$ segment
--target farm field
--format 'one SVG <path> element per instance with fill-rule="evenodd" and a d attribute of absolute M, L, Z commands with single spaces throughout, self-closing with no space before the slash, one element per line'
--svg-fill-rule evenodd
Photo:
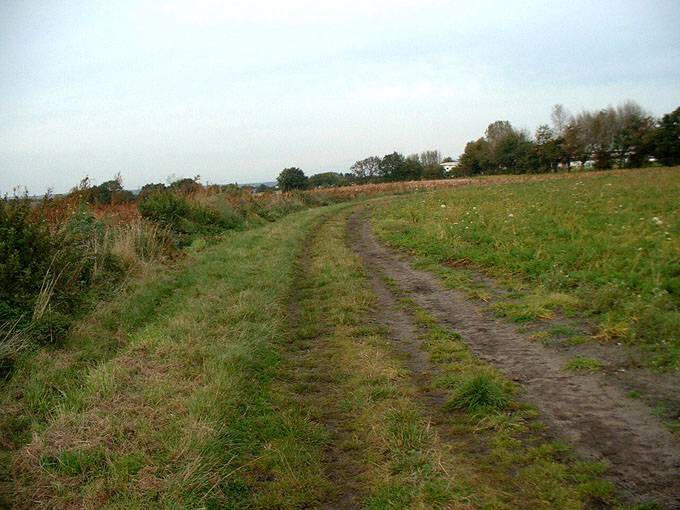
<path fill-rule="evenodd" d="M 172 267 L 150 269 L 118 294 L 78 321 L 61 347 L 47 347 L 22 359 L 2 389 L 0 505 L 17 508 L 433 508 L 488 509 L 677 508 L 680 498 L 675 488 L 680 460 L 677 387 L 679 362 L 678 261 L 680 254 L 680 170 L 658 169 L 552 176 L 546 179 L 472 179 L 444 189 L 366 193 L 352 201 L 295 212 L 274 221 L 224 233 L 207 244 L 196 238 Z"/>

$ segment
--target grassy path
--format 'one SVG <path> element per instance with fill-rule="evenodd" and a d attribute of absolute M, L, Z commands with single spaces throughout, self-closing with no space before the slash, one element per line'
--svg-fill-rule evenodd
<path fill-rule="evenodd" d="M 70 373 L 68 386 L 55 385 L 63 397 L 51 400 L 39 419 L 31 423 L 31 439 L 12 454 L 12 499 L 16 508 L 364 508 L 370 509 L 435 508 L 556 508 L 573 509 L 616 506 L 617 501 L 610 485 L 600 479 L 604 465 L 579 461 L 566 446 L 547 437 L 534 411 L 518 402 L 514 384 L 472 354 L 462 341 L 432 316 L 377 280 L 354 249 L 346 226 L 351 211 L 346 205 L 297 213 L 266 227 L 226 235 L 224 241 L 191 254 L 186 264 L 168 277 L 145 282 L 151 292 L 160 284 L 165 290 L 157 306 L 144 306 L 146 294 L 132 295 L 128 308 L 145 312 L 107 354 L 73 368 L 77 343 L 67 352 L 51 352 L 53 373 Z M 109 320 L 127 321 L 123 315 Z"/>
<path fill-rule="evenodd" d="M 330 440 L 326 450 L 326 468 L 331 487 L 326 500 L 319 504 L 325 508 L 426 508 L 446 506 L 453 498 L 453 485 L 448 475 L 451 471 L 451 458 L 427 420 L 419 413 L 409 375 L 392 353 L 381 328 L 367 319 L 375 301 L 360 261 L 344 243 L 345 219 L 337 216 L 328 220 L 311 238 L 305 255 L 300 261 L 296 297 L 298 309 L 294 317 L 295 332 L 287 359 L 289 380 L 294 386 L 298 400 L 328 431 Z"/>
<path fill-rule="evenodd" d="M 443 404 L 448 392 L 433 388 L 433 374 L 419 369 L 435 359 L 449 370 L 449 377 L 472 378 L 480 371 L 493 374 L 492 369 L 473 357 L 456 335 L 447 334 L 432 317 L 403 310 L 395 301 L 385 302 L 386 292 L 376 287 L 375 276 L 368 271 L 361 257 L 352 250 L 346 229 L 349 210 L 330 218 L 308 238 L 304 255 L 300 258 L 291 307 L 293 333 L 283 365 L 298 405 L 327 430 L 330 439 L 325 448 L 325 467 L 330 489 L 320 506 L 327 508 L 582 508 L 594 502 L 603 507 L 616 503 L 610 485 L 597 479 L 603 468 L 602 464 L 578 462 L 566 447 L 545 436 L 532 411 L 517 404 L 509 391 L 504 406 L 454 411 Z M 493 375 L 495 381 L 508 386 L 499 374 Z"/>

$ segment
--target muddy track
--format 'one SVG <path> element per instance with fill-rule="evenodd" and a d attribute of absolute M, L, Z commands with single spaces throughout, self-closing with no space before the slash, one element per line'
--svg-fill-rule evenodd
<path fill-rule="evenodd" d="M 604 459 L 610 463 L 609 475 L 631 502 L 654 501 L 671 508 L 680 508 L 680 443 L 652 414 L 652 410 L 642 402 L 627 398 L 623 390 L 608 382 L 603 376 L 574 374 L 563 370 L 568 358 L 556 351 L 530 341 L 508 324 L 485 313 L 483 307 L 471 301 L 465 294 L 445 288 L 436 276 L 413 268 L 405 257 L 385 247 L 377 241 L 363 211 L 359 211 L 350 217 L 349 226 L 353 248 L 363 259 L 367 267 L 392 279 L 419 304 L 435 315 L 442 323 L 461 335 L 476 355 L 494 365 L 522 386 L 523 398 L 540 409 L 543 419 L 555 433 L 572 444 L 580 455 L 589 459 Z M 399 329 L 399 324 L 394 323 L 391 329 Z"/>

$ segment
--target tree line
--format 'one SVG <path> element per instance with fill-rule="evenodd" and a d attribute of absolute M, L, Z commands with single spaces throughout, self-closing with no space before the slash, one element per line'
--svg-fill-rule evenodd
<path fill-rule="evenodd" d="M 425 179 L 441 179 L 449 177 L 441 165 L 442 162 L 451 161 L 451 157 L 442 159 L 441 153 L 436 150 L 429 150 L 405 156 L 396 151 L 382 157 L 376 156 L 370 156 L 354 163 L 346 173 L 332 172 L 325 172 L 307 177 L 300 168 L 294 167 L 284 169 L 277 179 L 279 188 L 285 191 L 296 189 L 343 186 L 347 185 L 380 182 L 389 182 Z"/>
<path fill-rule="evenodd" d="M 382 156 L 371 156 L 353 163 L 348 172 L 324 172 L 307 177 L 299 167 L 285 168 L 278 177 L 279 188 L 283 190 L 341 186 L 364 183 L 443 178 L 483 174 L 552 172 L 577 168 L 609 169 L 615 167 L 641 167 L 651 164 L 672 166 L 680 164 L 680 107 L 657 120 L 632 100 L 615 107 L 611 106 L 597 111 L 583 111 L 573 116 L 560 104 L 552 108 L 550 123 L 539 125 L 532 137 L 528 131 L 515 128 L 508 120 L 501 120 L 491 123 L 481 138 L 467 143 L 457 165 L 446 173 L 441 164 L 453 159 L 443 158 L 438 150 L 430 150 L 408 156 L 395 152 Z"/>
<path fill-rule="evenodd" d="M 541 125 L 537 128 L 533 137 L 526 131 L 514 128 L 509 121 L 496 121 L 488 126 L 484 136 L 467 144 L 459 162 L 458 174 L 465 175 L 492 173 L 517 173 L 550 172 L 565 169 L 591 167 L 599 169 L 620 168 L 635 168 L 654 163 L 670 166 L 680 164 L 680 108 L 657 119 L 641 108 L 637 103 L 630 101 L 615 107 L 611 106 L 597 111 L 584 111 L 575 115 L 570 114 L 562 105 L 554 105 L 551 114 L 551 123 Z"/>

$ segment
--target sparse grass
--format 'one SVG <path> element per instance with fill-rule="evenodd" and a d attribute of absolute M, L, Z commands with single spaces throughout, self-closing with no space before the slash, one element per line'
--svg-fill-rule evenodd
<path fill-rule="evenodd" d="M 558 324 L 558 325 L 553 326 L 549 329 L 549 333 L 552 337 L 563 338 L 565 337 L 570 338 L 577 336 L 578 332 L 571 326 Z"/>
<path fill-rule="evenodd" d="M 678 263 L 680 256 L 680 210 L 675 197 L 680 194 L 680 169 L 670 168 L 623 171 L 571 176 L 542 182 L 507 183 L 503 185 L 442 190 L 376 203 L 373 220 L 377 234 L 391 244 L 417 255 L 422 265 L 438 265 L 437 274 L 449 274 L 447 284 L 466 289 L 473 280 L 465 274 L 469 266 L 480 269 L 521 292 L 496 306 L 497 312 L 516 322 L 552 319 L 557 314 L 591 316 L 601 325 L 595 338 L 601 341 L 625 341 L 643 348 L 651 366 L 667 369 L 680 369 L 680 295 Z"/>
<path fill-rule="evenodd" d="M 591 337 L 584 335 L 574 335 L 576 336 L 569 337 L 566 343 L 569 345 L 581 345 L 587 343 L 591 341 Z"/>
<path fill-rule="evenodd" d="M 601 371 L 605 366 L 603 362 L 597 359 L 586 357 L 579 356 L 572 359 L 565 364 L 565 369 L 575 371 L 581 371 L 594 372 Z"/>
<path fill-rule="evenodd" d="M 517 300 L 498 303 L 494 307 L 497 314 L 518 323 L 529 322 L 539 320 L 550 320 L 555 318 L 555 312 L 559 311 L 565 314 L 572 315 L 574 310 L 578 308 L 578 300 L 571 296 L 560 293 L 555 293 L 537 294 L 539 293 L 525 296 Z"/>

